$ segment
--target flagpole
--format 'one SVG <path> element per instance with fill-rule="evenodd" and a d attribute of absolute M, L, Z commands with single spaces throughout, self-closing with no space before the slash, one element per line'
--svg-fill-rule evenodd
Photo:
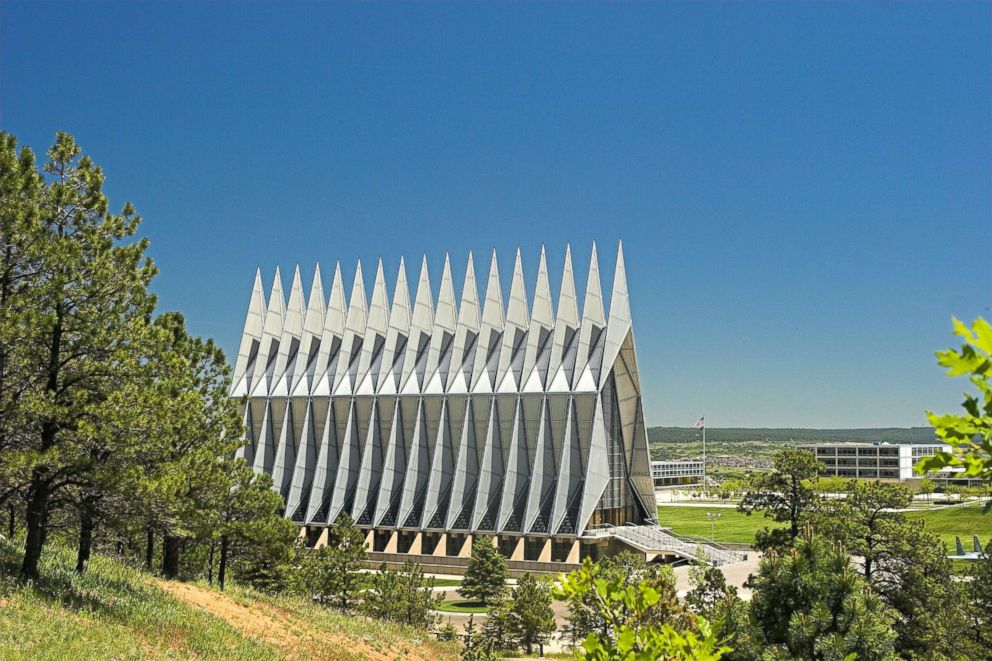
<path fill-rule="evenodd" d="M 703 465 L 703 494 L 705 498 L 707 494 L 706 469 L 706 433 L 705 418 L 703 415 L 702 434 L 702 443 Z"/>

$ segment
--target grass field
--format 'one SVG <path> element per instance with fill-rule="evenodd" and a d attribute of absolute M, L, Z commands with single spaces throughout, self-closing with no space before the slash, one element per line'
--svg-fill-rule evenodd
<path fill-rule="evenodd" d="M 298 597 L 272 597 L 234 587 L 223 593 L 202 584 L 160 580 L 106 557 L 95 555 L 85 576 L 74 574 L 74 554 L 53 544 L 46 550 L 42 563 L 42 579 L 35 584 L 21 584 L 14 576 L 20 560 L 20 550 L 8 541 L 0 540 L 0 657 L 6 661 L 40 661 L 70 659 L 235 659 L 250 661 L 301 658 L 343 661 L 408 659 L 457 660 L 458 644 L 437 642 L 425 632 L 354 616 L 339 615 Z"/>
<path fill-rule="evenodd" d="M 483 602 L 472 600 L 446 600 L 437 607 L 439 611 L 455 613 L 486 613 L 488 609 Z"/>
<path fill-rule="evenodd" d="M 779 527 L 780 525 L 760 514 L 745 515 L 732 508 L 719 508 L 664 506 L 659 508 L 659 524 L 670 528 L 678 535 L 709 539 L 711 534 L 711 523 L 706 517 L 707 512 L 719 513 L 719 517 L 713 526 L 713 539 L 718 542 L 737 543 L 753 543 L 755 532 L 764 527 Z"/>
<path fill-rule="evenodd" d="M 989 538 L 992 534 L 992 512 L 984 513 L 982 505 L 976 504 L 964 506 L 945 507 L 927 511 L 909 512 L 907 516 L 914 519 L 925 519 L 927 529 L 939 535 L 944 542 L 953 553 L 955 547 L 955 535 L 960 536 L 967 551 L 971 550 L 972 535 L 977 534 L 983 545 L 988 543 Z"/>
<path fill-rule="evenodd" d="M 659 524 L 670 528 L 678 535 L 709 539 L 711 527 L 706 512 L 718 512 L 720 516 L 713 527 L 715 541 L 731 543 L 752 543 L 756 532 L 765 526 L 774 527 L 779 525 L 760 514 L 745 515 L 731 508 L 719 508 L 664 506 L 659 508 Z M 982 505 L 944 507 L 923 511 L 908 512 L 907 516 L 914 519 L 924 519 L 927 529 L 939 535 L 953 552 L 955 535 L 959 535 L 969 551 L 972 534 L 978 534 L 984 545 L 992 534 L 992 512 L 984 514 Z"/>

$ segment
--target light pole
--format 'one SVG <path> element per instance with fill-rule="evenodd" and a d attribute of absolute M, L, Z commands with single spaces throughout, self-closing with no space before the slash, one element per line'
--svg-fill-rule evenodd
<path fill-rule="evenodd" d="M 711 524 L 711 543 L 715 543 L 715 526 L 716 520 L 720 518 L 721 513 L 717 512 L 707 512 L 706 516 L 709 520 Z"/>

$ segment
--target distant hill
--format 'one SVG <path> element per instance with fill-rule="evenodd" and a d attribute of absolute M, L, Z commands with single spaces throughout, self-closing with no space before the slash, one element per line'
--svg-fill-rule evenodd
<path fill-rule="evenodd" d="M 772 442 L 819 441 L 878 441 L 894 443 L 919 443 L 932 442 L 936 440 L 933 429 L 929 427 L 904 428 L 830 429 L 780 428 L 706 428 L 707 442 L 737 442 L 760 441 Z M 701 437 L 700 429 L 681 427 L 651 427 L 647 429 L 649 442 L 654 443 L 682 443 L 699 441 Z"/>

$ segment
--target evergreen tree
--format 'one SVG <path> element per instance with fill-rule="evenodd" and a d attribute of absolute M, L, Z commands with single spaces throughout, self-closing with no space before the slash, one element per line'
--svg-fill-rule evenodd
<path fill-rule="evenodd" d="M 380 568 L 378 573 L 371 576 L 371 584 L 362 605 L 363 612 L 376 619 L 399 622 L 413 627 L 430 630 L 437 625 L 438 617 L 434 612 L 443 599 L 443 594 L 433 592 L 434 579 L 425 576 L 420 566 L 408 559 L 399 571 L 388 570 L 384 563 Z"/>
<path fill-rule="evenodd" d="M 355 606 L 360 596 L 361 578 L 359 572 L 365 565 L 366 553 L 365 538 L 348 514 L 344 512 L 329 530 L 328 545 L 332 550 L 328 563 L 328 575 L 326 580 L 328 601 L 335 607 L 342 611 L 349 611 Z"/>
<path fill-rule="evenodd" d="M 821 499 L 815 485 L 821 466 L 812 452 L 796 449 L 786 449 L 775 454 L 771 471 L 753 476 L 750 481 L 748 491 L 738 505 L 738 510 L 749 515 L 756 511 L 763 511 L 765 516 L 789 525 L 786 529 L 765 529 L 756 534 L 756 545 L 759 549 L 786 548 L 797 538 L 802 524 L 807 516 L 816 509 Z"/>
<path fill-rule="evenodd" d="M 461 661 L 495 661 L 498 657 L 496 653 L 492 648 L 490 641 L 488 641 L 481 630 L 475 625 L 474 614 L 470 615 L 463 634 L 463 645 L 461 656 Z"/>
<path fill-rule="evenodd" d="M 512 599 L 510 607 L 510 625 L 518 645 L 524 647 L 530 655 L 534 645 L 539 645 L 540 655 L 544 655 L 544 645 L 556 628 L 554 613 L 551 607 L 552 597 L 552 589 L 549 580 L 533 577 L 529 574 L 524 574 L 518 581 L 516 588 L 512 591 Z"/>
<path fill-rule="evenodd" d="M 507 567 L 505 559 L 496 547 L 491 538 L 480 537 L 474 540 L 470 557 L 459 592 L 467 598 L 479 601 L 491 606 L 502 600 L 506 594 Z"/>
<path fill-rule="evenodd" d="M 515 649 L 515 643 L 511 619 L 510 604 L 504 597 L 490 606 L 482 630 L 481 635 L 487 649 L 496 652 L 505 652 Z"/>
<path fill-rule="evenodd" d="M 28 386 L 34 381 L 26 369 L 28 364 L 24 352 L 31 309 L 31 288 L 37 281 L 40 271 L 41 243 L 44 237 L 40 214 L 42 179 L 38 172 L 33 152 L 26 147 L 18 150 L 16 138 L 0 131 L 0 504 L 7 504 L 8 534 L 13 537 L 16 521 L 16 511 L 23 501 L 25 482 L 16 479 L 17 469 L 5 460 L 5 450 L 14 450 L 28 441 L 23 437 L 35 431 L 28 427 L 22 403 Z"/>
<path fill-rule="evenodd" d="M 703 563 L 696 563 L 690 570 L 690 580 L 693 587 L 686 596 L 686 604 L 691 611 L 712 621 L 715 617 L 718 607 L 729 598 L 733 600 L 737 595 L 736 588 L 727 585 L 723 572 L 718 568 L 709 566 Z"/>
<path fill-rule="evenodd" d="M 273 490 L 270 475 L 256 473 L 241 459 L 229 460 L 230 466 L 232 487 L 227 493 L 221 509 L 222 522 L 219 528 L 220 550 L 218 577 L 220 588 L 224 590 L 227 566 L 230 562 L 235 577 L 240 581 L 267 592 L 278 592 L 284 588 L 294 540 L 299 530 L 296 525 L 279 515 L 285 504 L 280 494 Z"/>
<path fill-rule="evenodd" d="M 140 220 L 129 203 L 119 214 L 111 213 L 103 190 L 104 172 L 84 155 L 72 137 L 59 132 L 44 167 L 46 177 L 41 186 L 31 189 L 38 207 L 37 221 L 28 233 L 41 232 L 33 243 L 33 274 L 21 320 L 17 323 L 19 338 L 19 416 L 23 429 L 14 445 L 6 447 L 4 482 L 22 488 L 27 503 L 25 549 L 21 570 L 22 578 L 37 579 L 39 559 L 46 539 L 49 513 L 70 486 L 93 465 L 92 447 L 82 425 L 106 415 L 111 393 L 134 377 L 148 353 L 148 320 L 156 301 L 147 288 L 157 269 L 145 255 L 147 239 L 132 240 Z"/>
<path fill-rule="evenodd" d="M 965 610 L 965 625 L 963 630 L 968 641 L 976 650 L 985 650 L 987 655 L 992 648 L 992 539 L 984 548 L 984 555 L 969 568 L 968 576 L 969 580 L 964 584 Z M 976 653 L 973 658 L 978 658 L 980 653 Z"/>
<path fill-rule="evenodd" d="M 912 501 L 911 491 L 899 484 L 851 480 L 848 498 L 832 502 L 816 518 L 818 530 L 838 541 L 854 557 L 868 583 L 886 604 L 899 612 L 893 627 L 897 633 L 896 648 L 900 654 L 928 658 L 943 655 L 954 657 L 968 655 L 955 631 L 965 627 L 961 586 L 953 579 L 951 562 L 946 558 L 946 550 L 938 537 L 926 531 L 924 522 L 907 518 L 901 510 Z"/>
<path fill-rule="evenodd" d="M 746 645 L 753 650 L 761 650 L 760 655 L 773 658 L 797 658 L 813 660 L 841 660 L 853 654 L 860 660 L 894 659 L 896 634 L 892 627 L 898 614 L 885 605 L 853 567 L 847 554 L 838 543 L 831 544 L 807 530 L 787 554 L 772 553 L 763 559 L 757 575 L 750 579 L 748 585 L 753 591 L 750 609 L 750 635 Z"/>

